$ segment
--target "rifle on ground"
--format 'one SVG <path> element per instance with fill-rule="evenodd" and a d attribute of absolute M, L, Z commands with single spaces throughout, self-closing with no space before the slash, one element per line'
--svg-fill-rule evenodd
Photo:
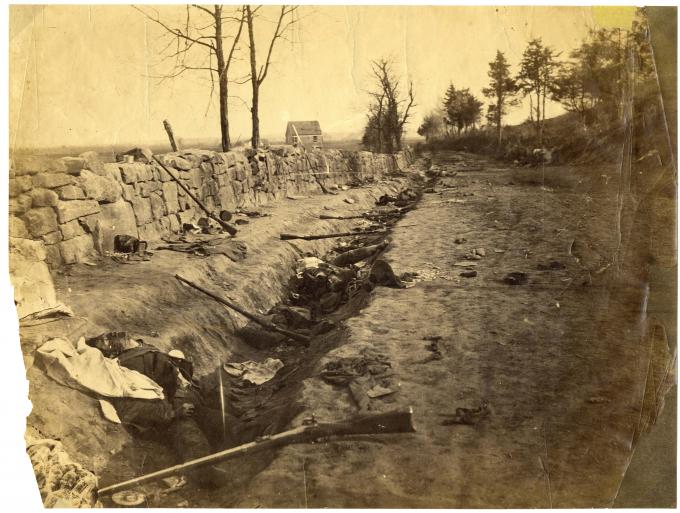
<path fill-rule="evenodd" d="M 277 332 L 294 340 L 301 342 L 307 346 L 310 344 L 310 337 L 282 328 L 243 309 L 237 305 L 211 292 L 183 277 L 176 274 L 175 277 L 180 281 L 205 294 L 220 303 L 239 313 L 248 319 L 256 323 L 269 331 Z"/>
<path fill-rule="evenodd" d="M 343 237 L 350 236 L 358 236 L 368 234 L 382 233 L 386 233 L 386 230 L 382 229 L 378 230 L 370 230 L 355 232 L 348 232 L 327 234 L 317 235 L 302 235 L 288 234 L 284 233 L 280 234 L 280 240 L 289 240 L 300 239 L 309 241 L 314 240 L 329 238 Z"/>
<path fill-rule="evenodd" d="M 359 219 L 363 219 L 367 217 L 367 215 L 347 216 L 339 216 L 327 215 L 321 214 L 320 216 L 319 214 L 319 219 L 326 220 L 346 220 Z"/>
<path fill-rule="evenodd" d="M 171 467 L 103 488 L 98 491 L 98 497 L 109 495 L 144 484 L 208 465 L 212 465 L 250 454 L 278 448 L 289 444 L 313 442 L 318 439 L 334 436 L 342 436 L 415 432 L 412 422 L 412 408 L 405 411 L 396 411 L 380 414 L 364 415 L 338 422 L 305 425 L 251 442 L 246 444 L 196 459 Z"/>
<path fill-rule="evenodd" d="M 153 158 L 168 174 L 187 195 L 211 218 L 217 222 L 225 230 L 231 235 L 234 236 L 238 231 L 236 228 L 221 219 L 210 211 L 177 177 L 154 155 Z"/>

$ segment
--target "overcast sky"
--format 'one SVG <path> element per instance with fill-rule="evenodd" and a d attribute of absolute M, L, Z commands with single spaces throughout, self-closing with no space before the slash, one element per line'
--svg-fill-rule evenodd
<path fill-rule="evenodd" d="M 469 88 L 477 95 L 487 83 L 488 64 L 498 50 L 505 52 L 515 71 L 527 41 L 536 36 L 565 56 L 592 28 L 603 22 L 602 12 L 585 7 L 302 7 L 296 28 L 275 48 L 272 68 L 261 90 L 261 131 L 264 137 L 282 139 L 287 120 L 318 119 L 327 134 L 360 134 L 365 120 L 371 61 L 385 56 L 393 60 L 399 76 L 413 81 L 418 104 L 408 133 L 414 133 L 423 116 L 438 103 L 448 84 Z M 169 118 L 179 137 L 220 138 L 216 96 L 209 105 L 210 80 L 206 72 L 192 72 L 161 83 L 153 77 L 169 70 L 167 62 L 162 64 L 162 29 L 129 6 L 12 6 L 10 7 L 10 148 L 131 143 L 141 145 L 165 139 L 161 120 Z M 232 141 L 250 138 L 249 85 L 233 85 L 230 116 Z M 183 19 L 185 6 L 157 6 L 163 19 L 173 23 Z M 273 25 L 261 19 L 257 27 L 257 44 L 263 49 Z M 245 52 L 232 75 L 234 79 L 248 71 Z M 512 112 L 509 122 L 523 121 L 528 114 L 525 106 Z M 556 104 L 549 106 L 548 116 L 562 112 Z M 265 15 L 271 17 L 276 7 L 265 7 Z"/>

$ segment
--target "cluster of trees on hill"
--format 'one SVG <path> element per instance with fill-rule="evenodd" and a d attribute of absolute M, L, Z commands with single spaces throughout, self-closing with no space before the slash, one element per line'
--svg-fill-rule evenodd
<path fill-rule="evenodd" d="M 488 129 L 495 129 L 497 146 L 501 145 L 503 138 L 503 122 L 510 109 L 518 106 L 522 99 L 529 99 L 529 123 L 534 127 L 537 144 L 543 144 L 546 110 L 546 102 L 550 100 L 558 102 L 569 112 L 577 113 L 584 128 L 597 124 L 611 124 L 621 120 L 627 99 L 632 96 L 632 87 L 645 87 L 654 73 L 644 16 L 639 15 L 630 30 L 612 29 L 594 29 L 579 47 L 570 52 L 566 60 L 559 60 L 560 55 L 538 38 L 529 41 L 523 53 L 517 73 L 513 74 L 504 53 L 498 51 L 488 70 L 489 84 L 482 92 L 488 103 L 485 117 Z M 444 94 L 441 104 L 425 116 L 417 132 L 428 140 L 458 136 L 474 129 L 481 118 L 483 103 L 466 89 L 457 89 L 451 84 Z M 645 101 L 646 96 L 636 89 L 636 101 Z"/>

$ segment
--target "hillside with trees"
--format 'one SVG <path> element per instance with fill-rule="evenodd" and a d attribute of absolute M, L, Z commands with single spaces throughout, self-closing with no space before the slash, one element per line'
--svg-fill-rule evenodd
<path fill-rule="evenodd" d="M 529 40 L 514 70 L 504 53 L 498 51 L 488 65 L 489 82 L 482 92 L 487 101 L 484 125 L 478 126 L 484 105 L 466 88 L 455 88 L 452 83 L 442 94 L 442 108 L 435 108 L 425 117 L 417 132 L 426 139 L 426 147 L 456 149 L 480 152 L 523 163 L 532 162 L 534 150 L 544 148 L 564 160 L 598 158 L 617 160 L 626 125 L 641 131 L 661 115 L 662 110 L 644 10 L 639 10 L 630 30 L 603 28 L 591 31 L 581 44 L 566 55 L 558 53 L 539 38 Z M 509 126 L 505 123 L 506 115 L 523 103 L 528 110 L 528 118 L 521 125 Z M 552 119 L 546 119 L 547 102 L 557 102 L 567 113 Z M 636 153 L 644 153 L 645 148 L 636 148 Z M 631 119 L 634 123 L 626 124 L 626 119 Z"/>

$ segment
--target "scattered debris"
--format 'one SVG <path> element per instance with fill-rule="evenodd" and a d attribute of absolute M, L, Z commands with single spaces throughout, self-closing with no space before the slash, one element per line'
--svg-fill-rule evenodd
<path fill-rule="evenodd" d="M 323 380 L 330 384 L 341 386 L 346 386 L 352 381 L 359 377 L 370 375 L 377 379 L 388 377 L 392 375 L 391 370 L 391 364 L 386 356 L 366 348 L 362 350 L 358 356 L 337 358 L 326 363 L 321 371 L 320 376 Z"/>
<path fill-rule="evenodd" d="M 223 367 L 225 371 L 232 376 L 239 377 L 256 385 L 260 385 L 272 379 L 280 369 L 284 367 L 283 363 L 280 359 L 267 358 L 264 362 L 260 363 L 252 361 L 248 361 L 240 363 L 225 363 Z"/>
<path fill-rule="evenodd" d="M 111 496 L 111 499 L 116 505 L 127 508 L 128 507 L 139 507 L 145 504 L 146 500 L 146 496 L 140 492 L 132 491 L 124 491 L 115 494 Z"/>
<path fill-rule="evenodd" d="M 552 261 L 551 261 L 547 264 L 543 264 L 539 263 L 536 268 L 543 271 L 558 270 L 566 269 L 566 265 L 558 261 L 554 260 Z"/>
<path fill-rule="evenodd" d="M 610 399 L 600 396 L 595 396 L 588 398 L 587 402 L 591 404 L 600 404 L 609 403 Z"/>
<path fill-rule="evenodd" d="M 98 505 L 97 496 L 97 479 L 95 475 L 83 468 L 80 464 L 73 461 L 64 449 L 61 442 L 55 440 L 35 437 L 27 432 L 27 453 L 31 461 L 45 509 L 46 508 L 92 508 Z"/>
<path fill-rule="evenodd" d="M 468 278 L 472 278 L 477 276 L 477 271 L 473 270 L 469 270 L 471 271 L 462 271 L 459 275 L 462 277 Z"/>
<path fill-rule="evenodd" d="M 350 204 L 354 204 L 355 202 L 356 201 L 352 198 L 346 198 L 345 197 L 344 202 Z"/>
<path fill-rule="evenodd" d="M 389 395 L 393 394 L 395 391 L 389 388 L 384 387 L 380 385 L 376 385 L 365 393 L 371 398 L 378 398 Z"/>
<path fill-rule="evenodd" d="M 439 347 L 439 343 L 442 339 L 442 337 L 437 335 L 438 336 L 426 336 L 422 339 L 431 342 L 425 348 L 430 351 L 433 353 L 419 363 L 427 363 L 431 361 L 440 360 L 444 357 L 443 356 Z"/>
<path fill-rule="evenodd" d="M 247 245 L 242 241 L 234 240 L 223 235 L 208 235 L 188 233 L 183 235 L 172 238 L 167 237 L 162 240 L 168 244 L 155 247 L 158 250 L 168 250 L 192 254 L 196 256 L 205 257 L 215 255 L 223 255 L 235 262 L 239 262 L 247 257 Z"/>
<path fill-rule="evenodd" d="M 478 265 L 478 263 L 474 261 L 466 260 L 465 260 L 453 263 L 453 266 L 458 267 L 474 267 Z"/>
<path fill-rule="evenodd" d="M 440 414 L 441 417 L 447 417 L 440 424 L 446 426 L 456 424 L 475 425 L 488 416 L 489 412 L 488 404 L 484 401 L 478 408 L 456 408 L 455 414 Z"/>
<path fill-rule="evenodd" d="M 528 281 L 528 274 L 521 272 L 510 272 L 503 278 L 503 282 L 510 285 L 525 285 Z"/>
<path fill-rule="evenodd" d="M 456 238 L 454 241 L 454 243 L 458 244 L 462 244 L 468 241 L 467 240 L 467 239 L 463 237 L 459 238 Z"/>

